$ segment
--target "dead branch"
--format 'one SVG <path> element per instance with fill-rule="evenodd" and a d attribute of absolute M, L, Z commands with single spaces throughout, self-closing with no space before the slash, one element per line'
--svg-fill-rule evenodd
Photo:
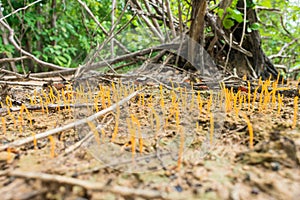
<path fill-rule="evenodd" d="M 297 42 L 299 38 L 296 38 L 291 41 L 291 42 L 284 44 L 277 54 L 271 55 L 270 54 L 269 58 L 272 59 L 280 57 L 284 57 L 283 53 L 284 53 L 285 50 L 296 42 Z"/>
<path fill-rule="evenodd" d="M 94 135 L 94 134 L 91 130 L 86 136 L 79 141 L 72 145 L 67 148 L 61 156 L 65 156 L 72 152 L 73 152 L 77 149 L 85 142 L 92 138 Z M 97 130 L 99 129 L 103 129 L 107 127 L 113 120 L 113 118 L 110 119 L 110 120 L 103 125 L 104 120 L 102 120 L 102 122 L 97 126 Z M 106 116 L 104 116 L 104 118 L 105 120 Z"/>
<path fill-rule="evenodd" d="M 0 81 L 0 84 L 16 85 L 23 86 L 42 86 L 42 85 L 41 83 L 37 83 L 23 82 L 9 81 Z"/>
<path fill-rule="evenodd" d="M 38 172 L 29 172 L 17 170 L 13 170 L 9 172 L 8 171 L 8 176 L 29 179 L 34 179 L 51 182 L 56 182 L 62 184 L 72 185 L 76 185 L 84 188 L 88 190 L 101 191 L 110 192 L 116 194 L 118 194 L 124 196 L 138 196 L 143 197 L 148 199 L 159 198 L 165 198 L 164 194 L 158 191 L 154 190 L 139 189 L 135 188 L 130 188 L 122 186 L 107 186 L 106 183 L 95 182 L 78 179 L 59 175 L 56 175 Z"/>
<path fill-rule="evenodd" d="M 218 36 L 223 38 L 228 45 L 230 45 L 230 40 L 223 30 L 218 27 L 217 24 L 216 20 L 214 15 L 210 13 L 206 13 L 206 15 L 208 19 L 208 21 L 211 26 L 213 30 L 215 30 Z M 232 48 L 244 54 L 249 57 L 253 57 L 252 53 L 249 51 L 239 46 L 237 42 L 235 41 L 233 41 L 232 44 Z"/>
<path fill-rule="evenodd" d="M 89 70 L 98 69 L 107 66 L 108 64 L 110 65 L 127 60 L 130 60 L 138 56 L 142 56 L 149 53 L 158 51 L 164 49 L 168 49 L 173 50 L 180 45 L 176 43 L 169 43 L 171 44 L 166 44 L 148 48 L 135 52 L 128 54 L 123 55 L 115 58 L 104 61 L 102 61 L 90 64 L 90 65 L 81 66 L 81 70 Z M 80 72 L 76 73 L 78 74 L 82 73 Z M 77 70 L 79 71 L 79 67 Z"/>
<path fill-rule="evenodd" d="M 255 7 L 258 12 L 261 11 L 268 11 L 277 13 L 281 13 L 281 10 L 276 8 L 269 8 L 261 6 L 255 6 Z"/>
<path fill-rule="evenodd" d="M 21 56 L 23 57 L 11 58 L 6 58 L 0 59 L 0 63 L 11 62 L 15 62 L 20 61 L 25 59 L 29 59 L 29 57 L 27 56 Z"/>
<path fill-rule="evenodd" d="M 176 36 L 176 31 L 174 26 L 173 17 L 171 10 L 170 4 L 169 0 L 165 0 L 165 4 L 167 9 L 167 15 L 169 19 L 169 26 L 171 30 L 173 38 L 177 37 Z"/>
<path fill-rule="evenodd" d="M 45 132 L 34 135 L 36 136 L 31 136 L 23 139 L 17 140 L 13 142 L 0 146 L 0 151 L 3 151 L 11 147 L 18 147 L 28 143 L 32 142 L 36 139 L 37 140 L 53 135 L 66 130 L 71 129 L 79 125 L 81 125 L 98 118 L 99 117 L 103 115 L 116 109 L 117 107 L 122 105 L 129 101 L 132 98 L 137 95 L 140 91 L 135 91 L 135 92 L 126 97 L 120 101 L 107 108 L 96 113 L 84 119 L 79 120 L 57 128 L 49 130 Z"/>
<path fill-rule="evenodd" d="M 97 25 L 107 37 L 108 36 L 110 35 L 110 32 L 109 34 L 97 19 L 92 12 L 85 3 L 80 0 L 76 0 L 80 3 L 79 4 L 83 6 L 83 7 L 95 22 Z M 114 39 L 114 42 L 127 53 L 131 52 L 125 47 L 125 46 L 121 44 L 118 40 Z"/>
<path fill-rule="evenodd" d="M 42 78 L 55 77 L 59 75 L 59 74 L 64 75 L 70 75 L 74 74 L 77 69 L 78 68 L 67 68 L 69 69 L 65 69 L 58 71 L 45 72 L 35 73 L 30 74 L 30 77 L 37 77 Z"/>
<path fill-rule="evenodd" d="M 64 109 L 65 107 L 76 108 L 88 107 L 92 107 L 96 104 L 92 104 L 87 103 L 83 104 L 67 104 L 69 105 L 61 104 L 52 104 L 44 105 L 43 107 L 39 105 L 35 106 L 26 106 L 27 109 L 33 111 L 38 110 L 42 110 L 42 109 L 47 107 L 49 110 Z M 10 109 L 9 107 L 10 112 L 19 112 L 21 109 L 21 107 L 11 107 Z M 8 108 L 0 108 L 0 114 L 5 113 L 7 114 Z M 98 105 L 101 106 L 101 104 Z"/>
<path fill-rule="evenodd" d="M 163 37 L 160 33 L 162 31 L 158 31 L 154 25 L 152 25 L 151 21 L 146 17 L 144 16 L 146 15 L 141 14 L 142 10 L 141 6 L 139 5 L 138 1 L 134 0 L 133 0 L 131 1 L 130 1 L 132 8 L 145 22 L 151 31 L 159 38 L 161 42 L 164 42 L 164 38 Z"/>

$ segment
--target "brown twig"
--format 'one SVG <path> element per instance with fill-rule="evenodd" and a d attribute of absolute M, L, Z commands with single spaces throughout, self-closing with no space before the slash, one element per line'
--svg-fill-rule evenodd
<path fill-rule="evenodd" d="M 165 195 L 159 191 L 153 190 L 142 189 L 132 188 L 121 186 L 108 186 L 104 183 L 88 181 L 69 177 L 44 173 L 38 172 L 29 172 L 18 170 L 14 170 L 9 172 L 8 171 L 8 176 L 29 179 L 34 179 L 51 182 L 56 182 L 61 184 L 74 185 L 82 187 L 88 190 L 99 191 L 112 192 L 110 193 L 118 194 L 124 196 L 138 196 L 143 197 L 148 199 L 159 198 L 165 198 Z"/>
<path fill-rule="evenodd" d="M 218 27 L 216 20 L 214 15 L 210 13 L 206 13 L 206 17 L 207 17 L 209 23 L 214 31 L 216 31 L 216 32 L 219 37 L 223 37 L 223 38 L 227 44 L 230 44 L 230 40 L 226 35 L 224 31 Z M 232 44 L 232 48 L 248 56 L 249 57 L 253 57 L 252 53 L 249 51 L 239 46 L 237 42 L 235 41 L 233 41 Z"/>
<path fill-rule="evenodd" d="M 47 104 L 49 105 L 44 105 L 43 107 L 38 105 L 34 106 L 27 106 L 25 107 L 29 110 L 35 111 L 33 110 L 41 110 L 46 107 L 50 110 L 55 110 L 59 108 L 59 109 L 63 109 L 67 106 L 64 104 Z M 68 107 L 73 108 L 91 107 L 95 106 L 95 104 L 93 103 L 88 103 L 83 104 L 68 104 Z M 18 112 L 23 108 L 19 107 L 12 107 L 8 110 L 10 110 L 10 112 Z M 0 108 L 0 114 L 5 113 L 7 112 L 7 108 Z"/>
<path fill-rule="evenodd" d="M 21 56 L 23 57 L 11 58 L 4 58 L 0 59 L 0 63 L 11 62 L 15 62 L 20 61 L 25 59 L 29 59 L 29 57 L 27 56 Z"/>
<path fill-rule="evenodd" d="M 65 151 L 61 156 L 65 156 L 72 152 L 73 152 L 80 147 L 83 143 L 87 141 L 94 136 L 94 133 L 93 132 L 89 132 L 86 136 L 79 141 L 72 145 L 68 147 Z M 97 131 L 99 128 L 103 128 L 102 129 L 106 127 L 112 122 L 113 118 L 111 119 L 103 125 L 101 125 L 101 124 L 97 126 Z M 104 121 L 103 119 L 102 121 Z"/>

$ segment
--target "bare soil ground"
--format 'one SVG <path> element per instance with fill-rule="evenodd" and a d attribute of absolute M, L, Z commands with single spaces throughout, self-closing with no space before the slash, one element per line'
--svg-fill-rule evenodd
<path fill-rule="evenodd" d="M 289 90 L 297 88 L 297 82 L 292 82 L 282 85 L 263 82 L 270 90 L 264 91 L 258 90 L 248 92 L 246 84 L 237 91 L 222 89 L 218 91 L 200 90 L 192 89 L 188 78 L 181 77 L 180 73 L 166 71 L 159 76 L 174 79 L 167 84 L 164 80 L 159 83 L 146 76 L 128 82 L 129 78 L 122 83 L 116 79 L 114 83 L 96 79 L 87 85 L 85 81 L 61 88 L 54 84 L 50 87 L 33 86 L 29 80 L 26 85 L 1 85 L 1 96 L 0 173 L 0 191 L 1 199 L 235 199 L 300 199 L 300 129 L 298 103 L 293 96 L 283 96 L 275 92 L 274 87 Z M 139 89 L 141 91 L 122 105 L 117 104 L 114 110 L 103 113 L 88 122 L 87 117 L 103 111 Z M 55 130 L 77 121 L 84 121 L 63 130 L 39 137 L 43 133 L 50 130 Z M 176 85 L 176 77 L 184 81 Z"/>

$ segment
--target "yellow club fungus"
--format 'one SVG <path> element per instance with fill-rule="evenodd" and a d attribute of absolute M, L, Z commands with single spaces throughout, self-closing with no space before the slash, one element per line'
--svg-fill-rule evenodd
<path fill-rule="evenodd" d="M 248 111 L 250 111 L 250 107 L 251 93 L 251 88 L 249 80 L 247 83 L 248 83 Z"/>
<path fill-rule="evenodd" d="M 115 119 L 115 124 L 114 131 L 112 135 L 111 142 L 114 142 L 117 136 L 119 125 L 120 111 L 120 107 L 121 106 L 117 105 Z"/>
<path fill-rule="evenodd" d="M 87 121 L 87 123 L 91 130 L 94 135 L 96 141 L 99 145 L 101 143 L 99 134 L 97 128 L 93 122 L 89 121 Z"/>
<path fill-rule="evenodd" d="M 185 139 L 184 134 L 182 127 L 180 127 L 179 126 L 178 131 L 180 135 L 180 142 L 178 156 L 177 165 L 177 169 L 178 171 L 181 167 L 182 163 L 182 157 L 184 149 L 184 143 Z"/>
<path fill-rule="evenodd" d="M 247 124 L 249 133 L 249 148 L 252 149 L 253 149 L 253 143 L 254 137 L 252 124 L 251 124 L 250 120 L 245 113 L 243 113 L 243 117 Z"/>
<path fill-rule="evenodd" d="M 55 156 L 55 141 L 53 136 L 51 135 L 48 137 L 49 139 L 51 147 L 50 156 L 52 158 L 56 157 Z"/>
<path fill-rule="evenodd" d="M 294 110 L 293 123 L 292 128 L 295 128 L 297 124 L 297 120 L 298 110 L 298 97 L 297 95 L 294 99 Z"/>
<path fill-rule="evenodd" d="M 214 132 L 214 117 L 213 113 L 210 113 L 210 144 L 214 143 L 213 142 Z"/>

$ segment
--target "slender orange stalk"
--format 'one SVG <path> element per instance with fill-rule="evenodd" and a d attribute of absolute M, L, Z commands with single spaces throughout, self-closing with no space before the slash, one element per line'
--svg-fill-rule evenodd
<path fill-rule="evenodd" d="M 35 135 L 34 131 L 33 133 L 32 131 L 32 136 L 34 139 L 33 138 L 34 149 L 38 149 L 37 146 L 37 141 Z"/>
<path fill-rule="evenodd" d="M 254 91 L 254 94 L 252 104 L 252 110 L 256 109 L 255 108 L 255 104 L 257 95 L 257 92 L 260 86 L 257 86 Z"/>
<path fill-rule="evenodd" d="M 116 109 L 115 124 L 114 131 L 112 135 L 111 142 L 114 142 L 117 136 L 119 125 L 120 111 L 120 106 L 118 105 Z"/>
<path fill-rule="evenodd" d="M 193 110 L 194 106 L 194 100 L 195 96 L 194 92 L 193 83 L 191 83 L 192 91 L 192 95 L 191 100 L 190 109 Z"/>
<path fill-rule="evenodd" d="M 97 113 L 98 111 L 99 113 L 98 100 L 98 96 L 100 95 L 97 95 L 94 99 L 94 107 Z M 102 101 L 102 103 L 103 103 L 103 102 Z"/>
<path fill-rule="evenodd" d="M 52 135 L 50 136 L 49 137 L 49 138 L 51 146 L 51 153 L 50 154 L 51 158 L 54 158 L 55 156 L 55 141 Z"/>
<path fill-rule="evenodd" d="M 179 151 L 177 165 L 177 166 L 178 171 L 181 167 L 182 163 L 182 156 L 184 149 L 184 143 L 185 139 L 184 134 L 182 128 L 183 127 L 179 127 L 178 131 L 180 135 L 180 142 Z"/>
<path fill-rule="evenodd" d="M 280 115 L 282 104 L 283 95 L 281 96 L 278 92 L 278 110 L 277 114 Z"/>
<path fill-rule="evenodd" d="M 250 107 L 251 93 L 251 88 L 249 80 L 248 83 L 248 111 L 250 111 Z"/>
<path fill-rule="evenodd" d="M 111 99 L 109 87 L 106 92 L 106 93 L 107 102 L 108 106 L 111 106 L 112 102 L 111 104 Z"/>
<path fill-rule="evenodd" d="M 139 149 L 140 154 L 144 153 L 143 152 L 143 139 L 141 130 L 141 126 L 139 120 L 133 115 L 131 115 L 132 120 L 132 124 L 136 123 L 134 124 L 136 124 L 138 129 Z"/>
<path fill-rule="evenodd" d="M 210 144 L 214 143 L 213 142 L 214 130 L 214 118 L 213 113 L 210 113 Z"/>
<path fill-rule="evenodd" d="M 11 150 L 12 149 L 8 147 L 7 150 L 7 163 L 11 163 L 12 161 Z"/>
<path fill-rule="evenodd" d="M 160 121 L 159 117 L 154 108 L 152 108 L 152 112 L 154 115 L 156 123 L 156 132 L 155 137 L 156 137 L 160 128 Z"/>
<path fill-rule="evenodd" d="M 197 96 L 197 100 L 199 111 L 199 116 L 202 112 L 203 102 L 200 95 L 200 91 L 199 90 Z"/>
<path fill-rule="evenodd" d="M 211 91 L 210 96 L 207 106 L 207 110 L 209 114 L 211 112 L 211 108 L 213 99 L 213 95 Z"/>
<path fill-rule="evenodd" d="M 133 125 L 128 117 L 126 120 L 127 121 L 127 125 L 129 130 L 130 136 L 131 147 L 132 155 L 132 159 L 134 162 L 135 150 L 135 131 L 133 127 Z"/>
<path fill-rule="evenodd" d="M 160 104 L 163 111 L 164 111 L 165 105 L 164 101 L 163 92 L 162 85 L 158 86 L 160 87 Z"/>
<path fill-rule="evenodd" d="M 252 149 L 253 149 L 253 139 L 254 137 L 252 125 L 249 119 L 245 113 L 243 113 L 243 117 L 245 120 L 248 126 L 249 134 L 249 148 Z"/>
<path fill-rule="evenodd" d="M 99 145 L 101 143 L 99 134 L 96 127 L 94 123 L 90 121 L 87 121 L 87 123 L 94 135 L 96 141 Z"/>
<path fill-rule="evenodd" d="M 297 95 L 294 99 L 294 112 L 293 123 L 292 128 L 294 129 L 295 128 L 297 124 L 297 120 L 298 108 L 298 97 Z"/>

